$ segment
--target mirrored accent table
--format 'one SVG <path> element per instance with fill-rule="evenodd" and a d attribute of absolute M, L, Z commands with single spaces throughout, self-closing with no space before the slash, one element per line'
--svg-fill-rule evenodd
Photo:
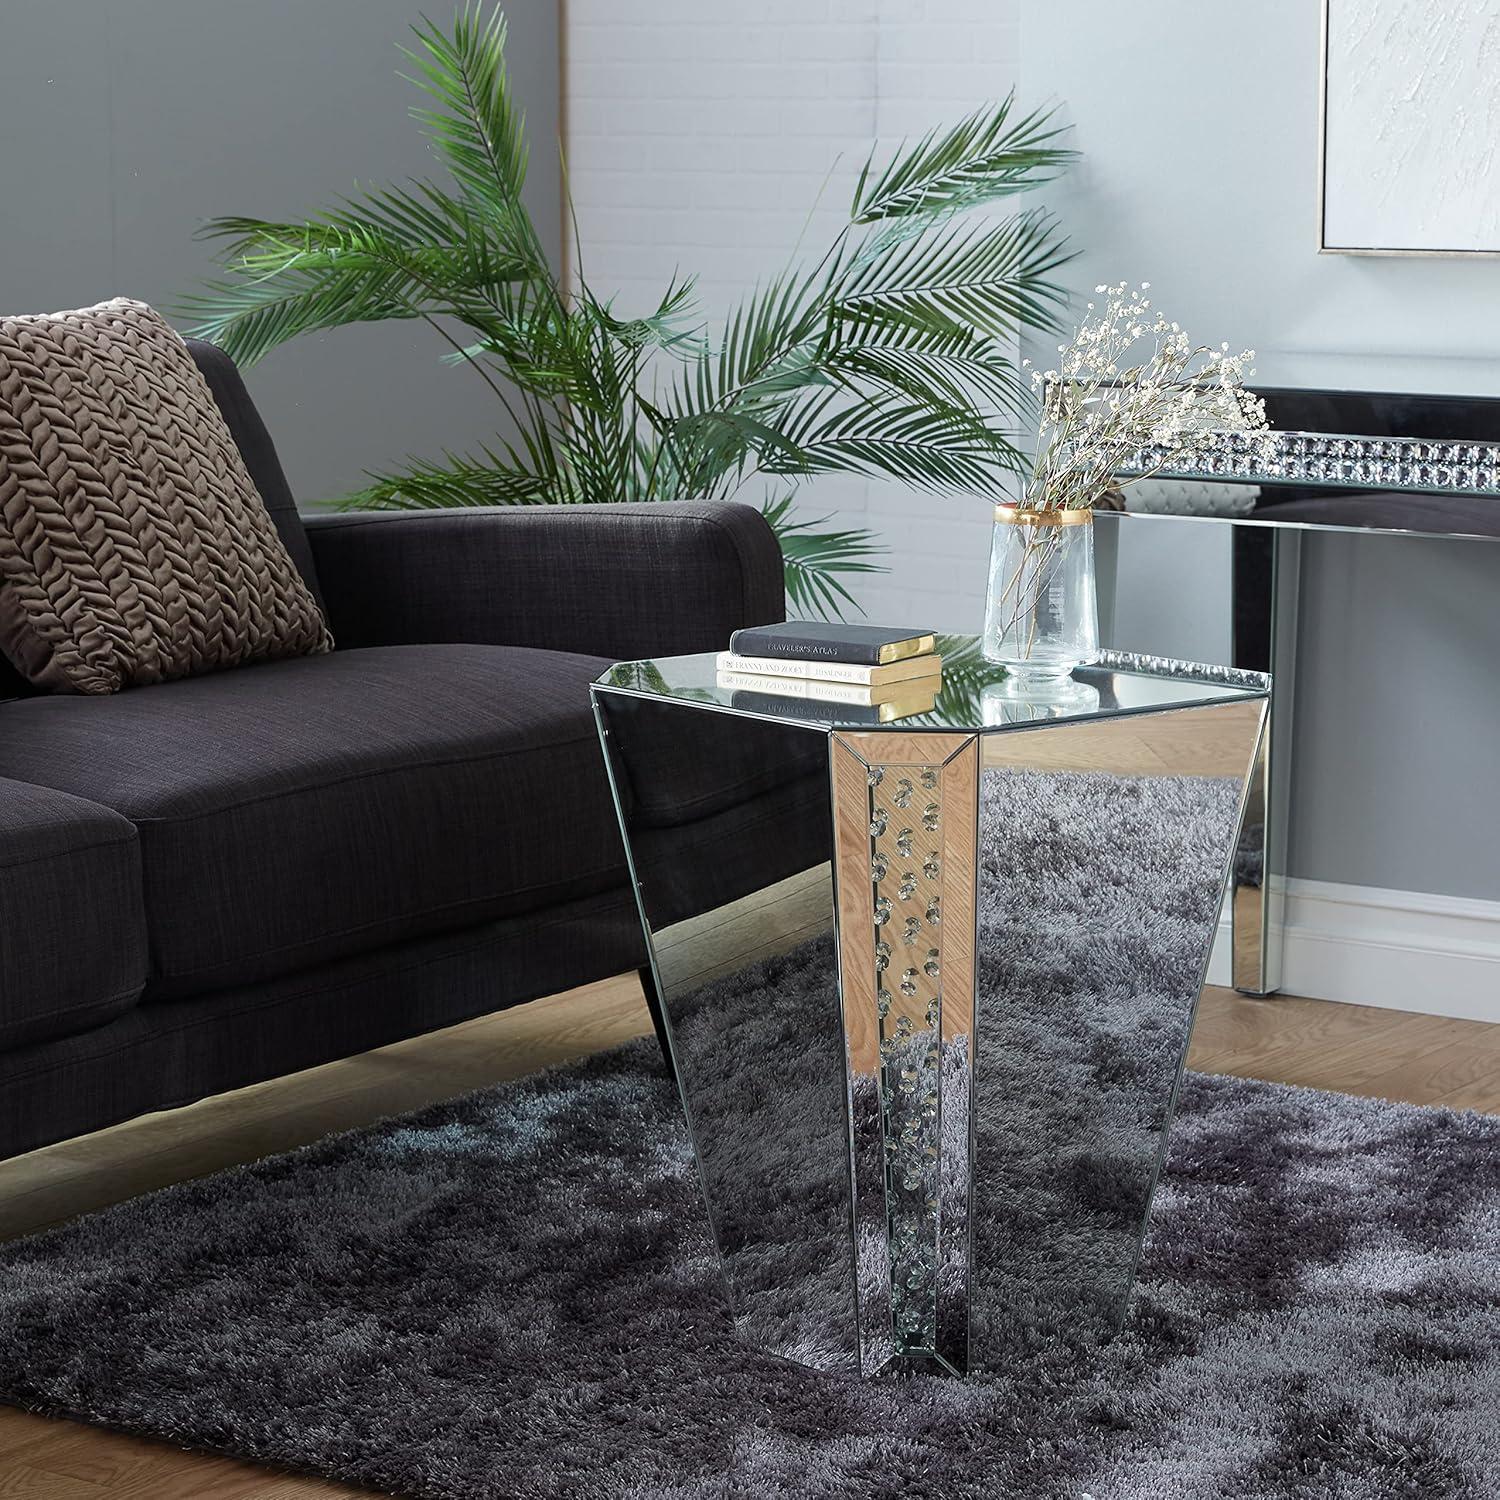
<path fill-rule="evenodd" d="M 990 1369 L 1036 1338 L 1097 1339 L 1117 1329 L 1126 1308 L 1248 786 L 1265 724 L 1269 679 L 1261 674 L 1116 654 L 1060 684 L 1032 687 L 984 663 L 970 638 L 948 638 L 943 688 L 931 712 L 883 722 L 880 710 L 720 685 L 712 654 L 617 665 L 595 683 L 594 702 L 651 957 L 659 1018 L 683 1099 L 713 1233 L 739 1333 L 757 1346 L 821 1369 L 868 1375 L 911 1368 Z"/>

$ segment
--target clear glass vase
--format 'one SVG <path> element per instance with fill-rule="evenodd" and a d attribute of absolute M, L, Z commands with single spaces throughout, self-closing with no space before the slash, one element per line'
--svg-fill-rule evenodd
<path fill-rule="evenodd" d="M 1094 561 L 1093 514 L 1089 509 L 1031 509 L 1002 505 L 995 508 L 983 648 L 984 657 L 1017 675 L 1038 679 L 1059 679 L 1099 656 L 1099 637 Z"/>

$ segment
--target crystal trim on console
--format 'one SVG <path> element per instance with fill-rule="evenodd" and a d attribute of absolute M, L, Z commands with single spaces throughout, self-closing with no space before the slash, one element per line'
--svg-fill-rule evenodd
<path fill-rule="evenodd" d="M 1268 691 L 1272 682 L 1269 674 L 1234 667 L 1187 662 L 1163 657 L 1107 649 L 1102 651 L 1091 665 L 1104 670 L 1132 672 L 1195 681 L 1213 685 L 1237 687 L 1257 692 Z"/>
<path fill-rule="evenodd" d="M 1201 464 L 1160 470 L 1157 477 L 1189 479 L 1217 478 L 1376 487 L 1417 491 L 1444 491 L 1474 495 L 1500 495 L 1500 444 L 1459 440 L 1275 431 L 1268 433 L 1224 433 L 1218 447 Z M 1125 477 L 1152 471 L 1165 455 L 1164 448 L 1152 447 L 1133 453 L 1116 471 Z"/>

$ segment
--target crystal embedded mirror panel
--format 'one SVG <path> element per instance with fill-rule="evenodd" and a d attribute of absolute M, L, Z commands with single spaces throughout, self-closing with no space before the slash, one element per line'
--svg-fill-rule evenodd
<path fill-rule="evenodd" d="M 974 917 L 979 738 L 976 734 L 839 732 L 831 749 L 843 1015 L 849 1074 L 860 1368 L 871 1375 L 896 1364 L 929 1363 L 957 1372 L 968 1368 L 970 1290 L 970 1203 L 975 950 Z"/>

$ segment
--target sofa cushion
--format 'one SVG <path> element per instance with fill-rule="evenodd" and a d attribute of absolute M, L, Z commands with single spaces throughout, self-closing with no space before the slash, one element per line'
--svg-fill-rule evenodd
<path fill-rule="evenodd" d="M 277 532 L 307 586 L 323 604 L 312 548 L 269 432 L 252 401 L 238 369 L 228 355 L 211 343 L 190 337 L 183 341 L 210 391 Z"/>
<path fill-rule="evenodd" d="M 141 303 L 118 299 L 79 311 L 0 319 L 0 643 L 29 681 L 56 689 L 94 695 L 261 660 L 326 651 L 332 645 L 319 607 L 278 534 L 211 391 L 182 340 L 158 313 Z"/>
<path fill-rule="evenodd" d="M 52 1039 L 101 1025 L 132 1007 L 146 978 L 146 941 L 136 829 L 119 814 L 56 790 L 0 779 L 0 909 L 4 925 L 0 938 L 0 1050 Z"/>
<path fill-rule="evenodd" d="M 371 648 L 267 664 L 95 698 L 48 696 L 6 705 L 0 771 L 90 797 L 128 817 L 140 831 L 153 974 L 148 997 L 188 994 L 281 973 L 430 932 L 520 913 L 623 882 L 623 857 L 586 688 L 607 663 L 597 658 L 524 648 L 431 644 Z"/>

